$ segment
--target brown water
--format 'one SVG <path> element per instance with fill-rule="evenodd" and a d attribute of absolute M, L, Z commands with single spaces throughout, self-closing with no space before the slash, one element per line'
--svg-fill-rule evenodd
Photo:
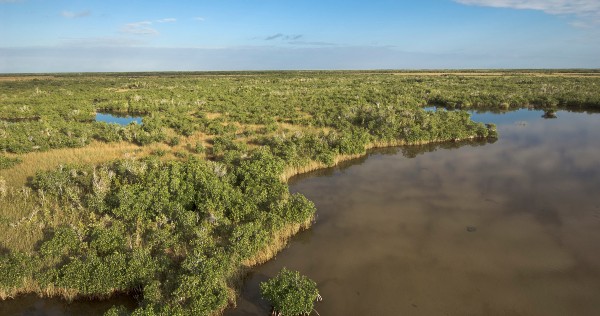
<path fill-rule="evenodd" d="M 114 305 L 120 305 L 124 306 L 130 310 L 136 308 L 137 302 L 134 297 L 123 295 L 102 301 L 77 300 L 70 303 L 64 300 L 58 299 L 39 298 L 35 295 L 20 296 L 15 299 L 9 299 L 4 301 L 0 301 L 0 316 L 77 316 L 81 315 L 90 316 L 101 316 Z"/>
<path fill-rule="evenodd" d="M 298 270 L 316 281 L 324 300 L 316 304 L 316 310 L 323 315 L 600 315 L 600 115 L 560 112 L 557 119 L 543 120 L 541 112 L 523 110 L 502 115 L 474 115 L 475 120 L 498 123 L 500 139 L 492 144 L 474 144 L 448 150 L 431 146 L 373 152 L 368 158 L 356 160 L 337 168 L 320 171 L 292 179 L 290 190 L 303 193 L 316 204 L 318 217 L 313 227 L 293 238 L 288 247 L 273 260 L 255 269 L 246 281 L 236 309 L 230 310 L 225 315 L 268 315 L 270 306 L 259 298 L 258 284 L 277 273 L 283 267 Z"/>
<path fill-rule="evenodd" d="M 495 143 L 456 143 L 380 150 L 337 167 L 303 175 L 291 180 L 291 191 L 303 193 L 317 205 L 318 219 L 311 229 L 297 235 L 277 258 L 255 269 L 246 282 L 236 309 L 227 310 L 226 315 L 268 315 L 270 308 L 258 295 L 258 284 L 277 273 L 283 267 L 298 270 L 316 281 L 324 300 L 315 306 L 322 315 L 600 315 L 600 164 L 600 115 L 558 112 L 558 119 L 546 120 L 541 118 L 543 112 L 523 110 L 506 114 L 474 114 L 474 120 L 497 123 L 501 136 Z M 77 301 L 70 304 L 56 299 L 42 299 L 30 295 L 0 302 L 0 316 L 11 315 L 29 316 L 102 315 L 111 305 L 124 305 L 132 309 L 137 305 L 135 298 L 126 296 L 104 301 Z"/>

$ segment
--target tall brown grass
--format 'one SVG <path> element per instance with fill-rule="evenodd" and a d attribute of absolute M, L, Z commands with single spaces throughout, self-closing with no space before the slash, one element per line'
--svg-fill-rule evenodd
<path fill-rule="evenodd" d="M 20 155 L 22 162 L 11 168 L 0 171 L 0 176 L 4 178 L 8 186 L 13 187 L 20 187 L 26 184 L 28 178 L 33 176 L 38 171 L 52 170 L 63 164 L 89 164 L 94 165 L 128 156 L 143 156 L 148 155 L 157 149 L 168 149 L 168 146 L 164 144 L 154 144 L 147 146 L 140 146 L 126 142 L 114 143 L 93 142 L 89 145 L 81 148 L 71 148 L 57 149 L 41 152 L 33 152 Z"/>

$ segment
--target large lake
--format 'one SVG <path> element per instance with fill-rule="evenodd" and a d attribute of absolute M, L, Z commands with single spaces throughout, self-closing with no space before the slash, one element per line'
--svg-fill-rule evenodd
<path fill-rule="evenodd" d="M 316 311 L 324 315 L 600 315 L 600 115 L 558 111 L 556 119 L 543 119 L 540 111 L 521 110 L 501 115 L 473 114 L 475 120 L 497 123 L 500 134 L 498 142 L 484 144 L 479 143 L 436 146 L 426 146 L 372 152 L 368 158 L 355 160 L 338 167 L 299 176 L 291 181 L 291 191 L 303 193 L 316 204 L 318 217 L 313 227 L 293 238 L 288 247 L 273 260 L 255 269 L 247 279 L 235 310 L 229 310 L 226 315 L 268 315 L 270 308 L 258 295 L 258 284 L 277 273 L 283 267 L 298 270 L 316 281 L 324 300 L 316 304 Z"/>

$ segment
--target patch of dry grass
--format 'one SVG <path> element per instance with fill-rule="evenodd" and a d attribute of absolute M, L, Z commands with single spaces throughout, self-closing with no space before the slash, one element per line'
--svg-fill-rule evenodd
<path fill-rule="evenodd" d="M 33 152 L 20 155 L 7 154 L 8 156 L 21 158 L 22 162 L 8 169 L 0 170 L 0 176 L 5 182 L 3 187 L 8 187 L 19 188 L 25 185 L 30 177 L 33 177 L 37 171 L 44 171 L 54 169 L 61 165 L 68 164 L 74 164 L 95 165 L 110 161 L 127 157 L 132 157 L 141 158 L 149 155 L 158 150 L 166 151 L 165 159 L 175 159 L 174 152 L 187 152 L 199 157 L 203 158 L 207 155 L 192 153 L 197 143 L 201 144 L 206 149 L 212 147 L 209 136 L 201 132 L 198 132 L 188 137 L 180 137 L 180 141 L 178 145 L 172 147 L 162 143 L 157 143 L 145 146 L 140 146 L 130 143 L 125 142 L 115 143 L 93 142 L 86 147 L 78 148 L 69 148 L 57 149 L 41 152 Z M 177 137 L 177 135 L 173 130 L 167 129 L 166 133 L 168 137 Z M 251 141 L 244 139 L 244 141 Z"/>
<path fill-rule="evenodd" d="M 157 149 L 167 150 L 168 146 L 164 144 L 155 144 L 142 147 L 134 144 L 122 142 L 120 143 L 113 143 L 93 142 L 89 145 L 81 148 L 70 148 L 58 149 L 41 152 L 32 152 L 18 156 L 22 159 L 21 163 L 11 168 L 0 171 L 0 176 L 6 180 L 7 186 L 17 188 L 26 184 L 28 178 L 33 176 L 38 171 L 51 170 L 56 168 L 62 164 L 89 164 L 94 165 L 128 156 L 142 157 L 148 155 Z"/>
<path fill-rule="evenodd" d="M 224 114 L 220 113 L 206 112 L 202 112 L 206 117 L 208 119 L 215 119 L 220 117 Z"/>
<path fill-rule="evenodd" d="M 36 200 L 37 196 L 28 188 L 22 188 L 19 190 L 12 188 L 8 188 L 5 194 L 0 196 L 0 247 L 7 249 L 23 251 L 27 252 L 32 251 L 34 246 L 43 237 L 43 225 L 40 225 L 38 220 L 41 215 L 39 204 Z"/>
<path fill-rule="evenodd" d="M 310 227 L 314 219 L 311 217 L 303 223 L 289 225 L 274 233 L 273 234 L 270 239 L 270 243 L 251 258 L 244 260 L 242 264 L 246 267 L 252 267 L 266 262 L 274 257 L 280 251 L 286 246 L 290 238 L 298 233 L 299 231 L 307 229 Z"/>

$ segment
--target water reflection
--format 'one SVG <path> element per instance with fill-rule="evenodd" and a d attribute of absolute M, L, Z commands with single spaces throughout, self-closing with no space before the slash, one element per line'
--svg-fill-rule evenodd
<path fill-rule="evenodd" d="M 600 240 L 600 197 L 597 193 L 600 183 L 600 116 L 558 111 L 556 120 L 543 120 L 541 111 L 524 110 L 497 116 L 485 115 L 485 122 L 496 122 L 501 136 L 496 143 L 479 146 L 472 145 L 443 151 L 441 147 L 405 148 L 395 152 L 375 152 L 368 158 L 317 174 L 326 176 L 299 177 L 293 180 L 291 189 L 304 194 L 318 206 L 318 219 L 313 228 L 298 235 L 276 259 L 258 268 L 249 276 L 238 302 L 239 308 L 228 311 L 228 315 L 268 315 L 269 305 L 258 297 L 258 282 L 275 275 L 283 266 L 298 270 L 316 280 L 324 300 L 315 307 L 323 315 L 600 315 L 600 253 L 596 248 Z"/>
<path fill-rule="evenodd" d="M 368 150 L 366 155 L 347 161 L 343 161 L 331 168 L 321 169 L 310 172 L 297 175 L 290 179 L 289 184 L 292 185 L 304 179 L 316 177 L 329 176 L 336 174 L 336 172 L 341 171 L 350 167 L 361 164 L 368 160 L 380 155 L 395 155 L 401 153 L 404 157 L 413 158 L 418 155 L 442 149 L 447 150 L 459 148 L 465 146 L 482 146 L 495 143 L 498 139 L 477 139 L 475 140 L 465 140 L 454 142 L 433 143 L 429 144 L 399 147 L 392 147 L 376 148 Z"/>
<path fill-rule="evenodd" d="M 471 116 L 472 120 L 477 122 L 488 123 L 492 123 L 497 125 L 504 124 L 517 124 L 523 122 L 529 122 L 536 121 L 540 118 L 543 113 L 542 111 L 533 110 L 525 109 L 520 109 L 504 114 L 499 114 L 488 112 L 482 112 L 470 111 Z"/>
<path fill-rule="evenodd" d="M 142 117 L 130 116 L 125 115 L 125 116 L 118 115 L 114 114 L 102 113 L 96 113 L 96 118 L 94 119 L 98 122 L 102 122 L 111 123 L 122 125 L 124 126 L 134 122 L 138 124 L 142 124 Z"/>

